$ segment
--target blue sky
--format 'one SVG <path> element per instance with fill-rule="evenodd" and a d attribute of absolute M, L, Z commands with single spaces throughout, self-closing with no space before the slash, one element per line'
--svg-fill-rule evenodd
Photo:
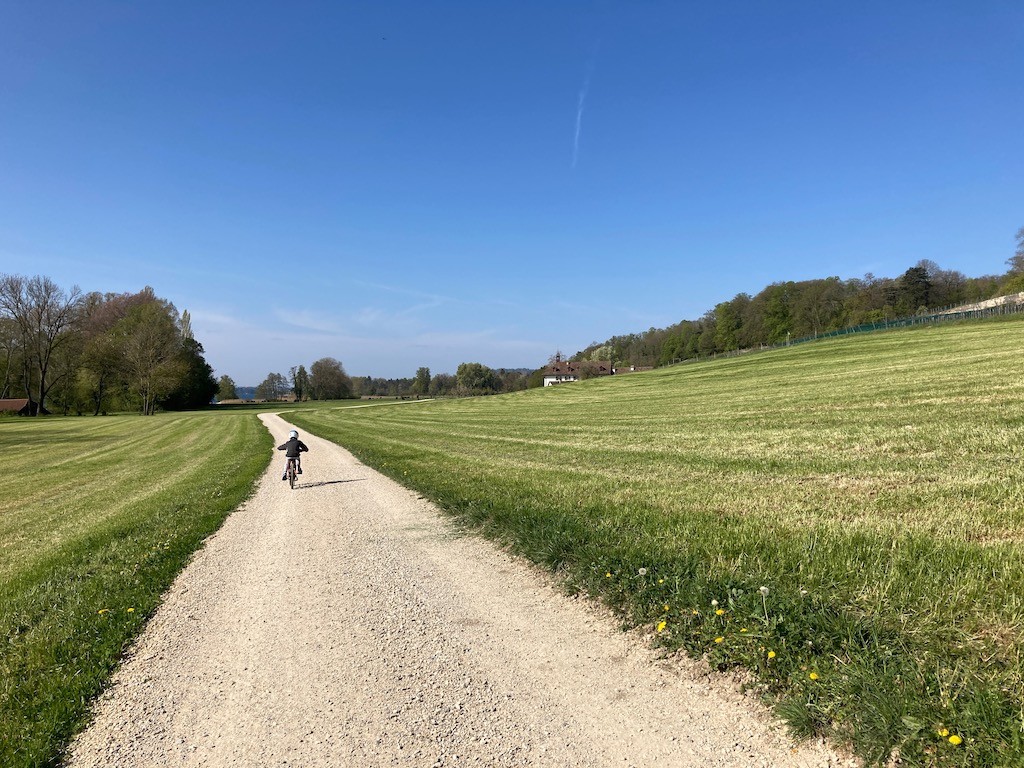
<path fill-rule="evenodd" d="M 465 360 L 497 367 L 538 367 L 557 349 L 571 354 L 595 340 L 699 317 L 716 303 L 780 280 L 900 274 L 923 257 L 973 276 L 1005 272 L 1024 213 L 1024 2 L 582 2 L 27 2 L 0 0 L 0 272 L 43 274 L 86 291 L 137 291 L 147 284 L 190 314 L 211 366 L 245 385 L 327 355 L 339 358 L 351 375 L 410 376 L 421 366 L 448 373 Z"/>

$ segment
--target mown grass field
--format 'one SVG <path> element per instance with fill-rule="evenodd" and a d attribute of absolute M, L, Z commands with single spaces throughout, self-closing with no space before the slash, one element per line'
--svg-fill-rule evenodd
<path fill-rule="evenodd" d="M 5 453 L 5 472 L 0 478 L 0 698 L 0 764 L 6 768 L 56 765 L 71 734 L 86 721 L 88 700 L 100 690 L 124 649 L 156 608 L 165 589 L 201 543 L 246 496 L 271 457 L 271 436 L 253 414 L 196 413 L 86 418 L 0 419 L 0 441 Z"/>
<path fill-rule="evenodd" d="M 657 642 L 703 656 L 717 667 L 744 666 L 798 735 L 824 734 L 877 764 L 898 750 L 905 765 L 1024 766 L 1024 461 L 1024 321 L 1016 318 L 841 338 L 773 352 L 495 397 L 380 408 L 296 412 L 289 417 L 301 427 L 346 445 L 364 460 L 435 500 L 468 524 L 562 575 L 570 589 L 597 596 L 619 611 L 628 626 L 649 627 Z"/>

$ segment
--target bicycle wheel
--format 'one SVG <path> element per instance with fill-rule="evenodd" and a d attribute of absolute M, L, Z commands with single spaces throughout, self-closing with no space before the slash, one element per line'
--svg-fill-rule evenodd
<path fill-rule="evenodd" d="M 288 471 L 287 470 L 289 484 L 290 488 L 294 490 L 296 479 L 296 470 L 294 462 L 289 462 Z"/>

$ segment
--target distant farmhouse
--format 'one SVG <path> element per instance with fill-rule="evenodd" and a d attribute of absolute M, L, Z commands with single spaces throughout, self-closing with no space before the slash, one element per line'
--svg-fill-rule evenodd
<path fill-rule="evenodd" d="M 628 373 L 652 369 L 652 367 L 629 366 L 616 368 L 611 361 L 567 361 L 556 358 L 544 369 L 543 383 L 544 387 L 565 383 L 577 381 L 581 379 Z"/>

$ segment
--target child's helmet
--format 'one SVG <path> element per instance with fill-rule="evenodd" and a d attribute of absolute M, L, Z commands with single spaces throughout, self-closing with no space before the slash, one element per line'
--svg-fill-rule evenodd
<path fill-rule="evenodd" d="M 291 430 L 289 433 L 289 437 L 292 438 L 298 438 L 298 432 L 295 430 Z"/>

